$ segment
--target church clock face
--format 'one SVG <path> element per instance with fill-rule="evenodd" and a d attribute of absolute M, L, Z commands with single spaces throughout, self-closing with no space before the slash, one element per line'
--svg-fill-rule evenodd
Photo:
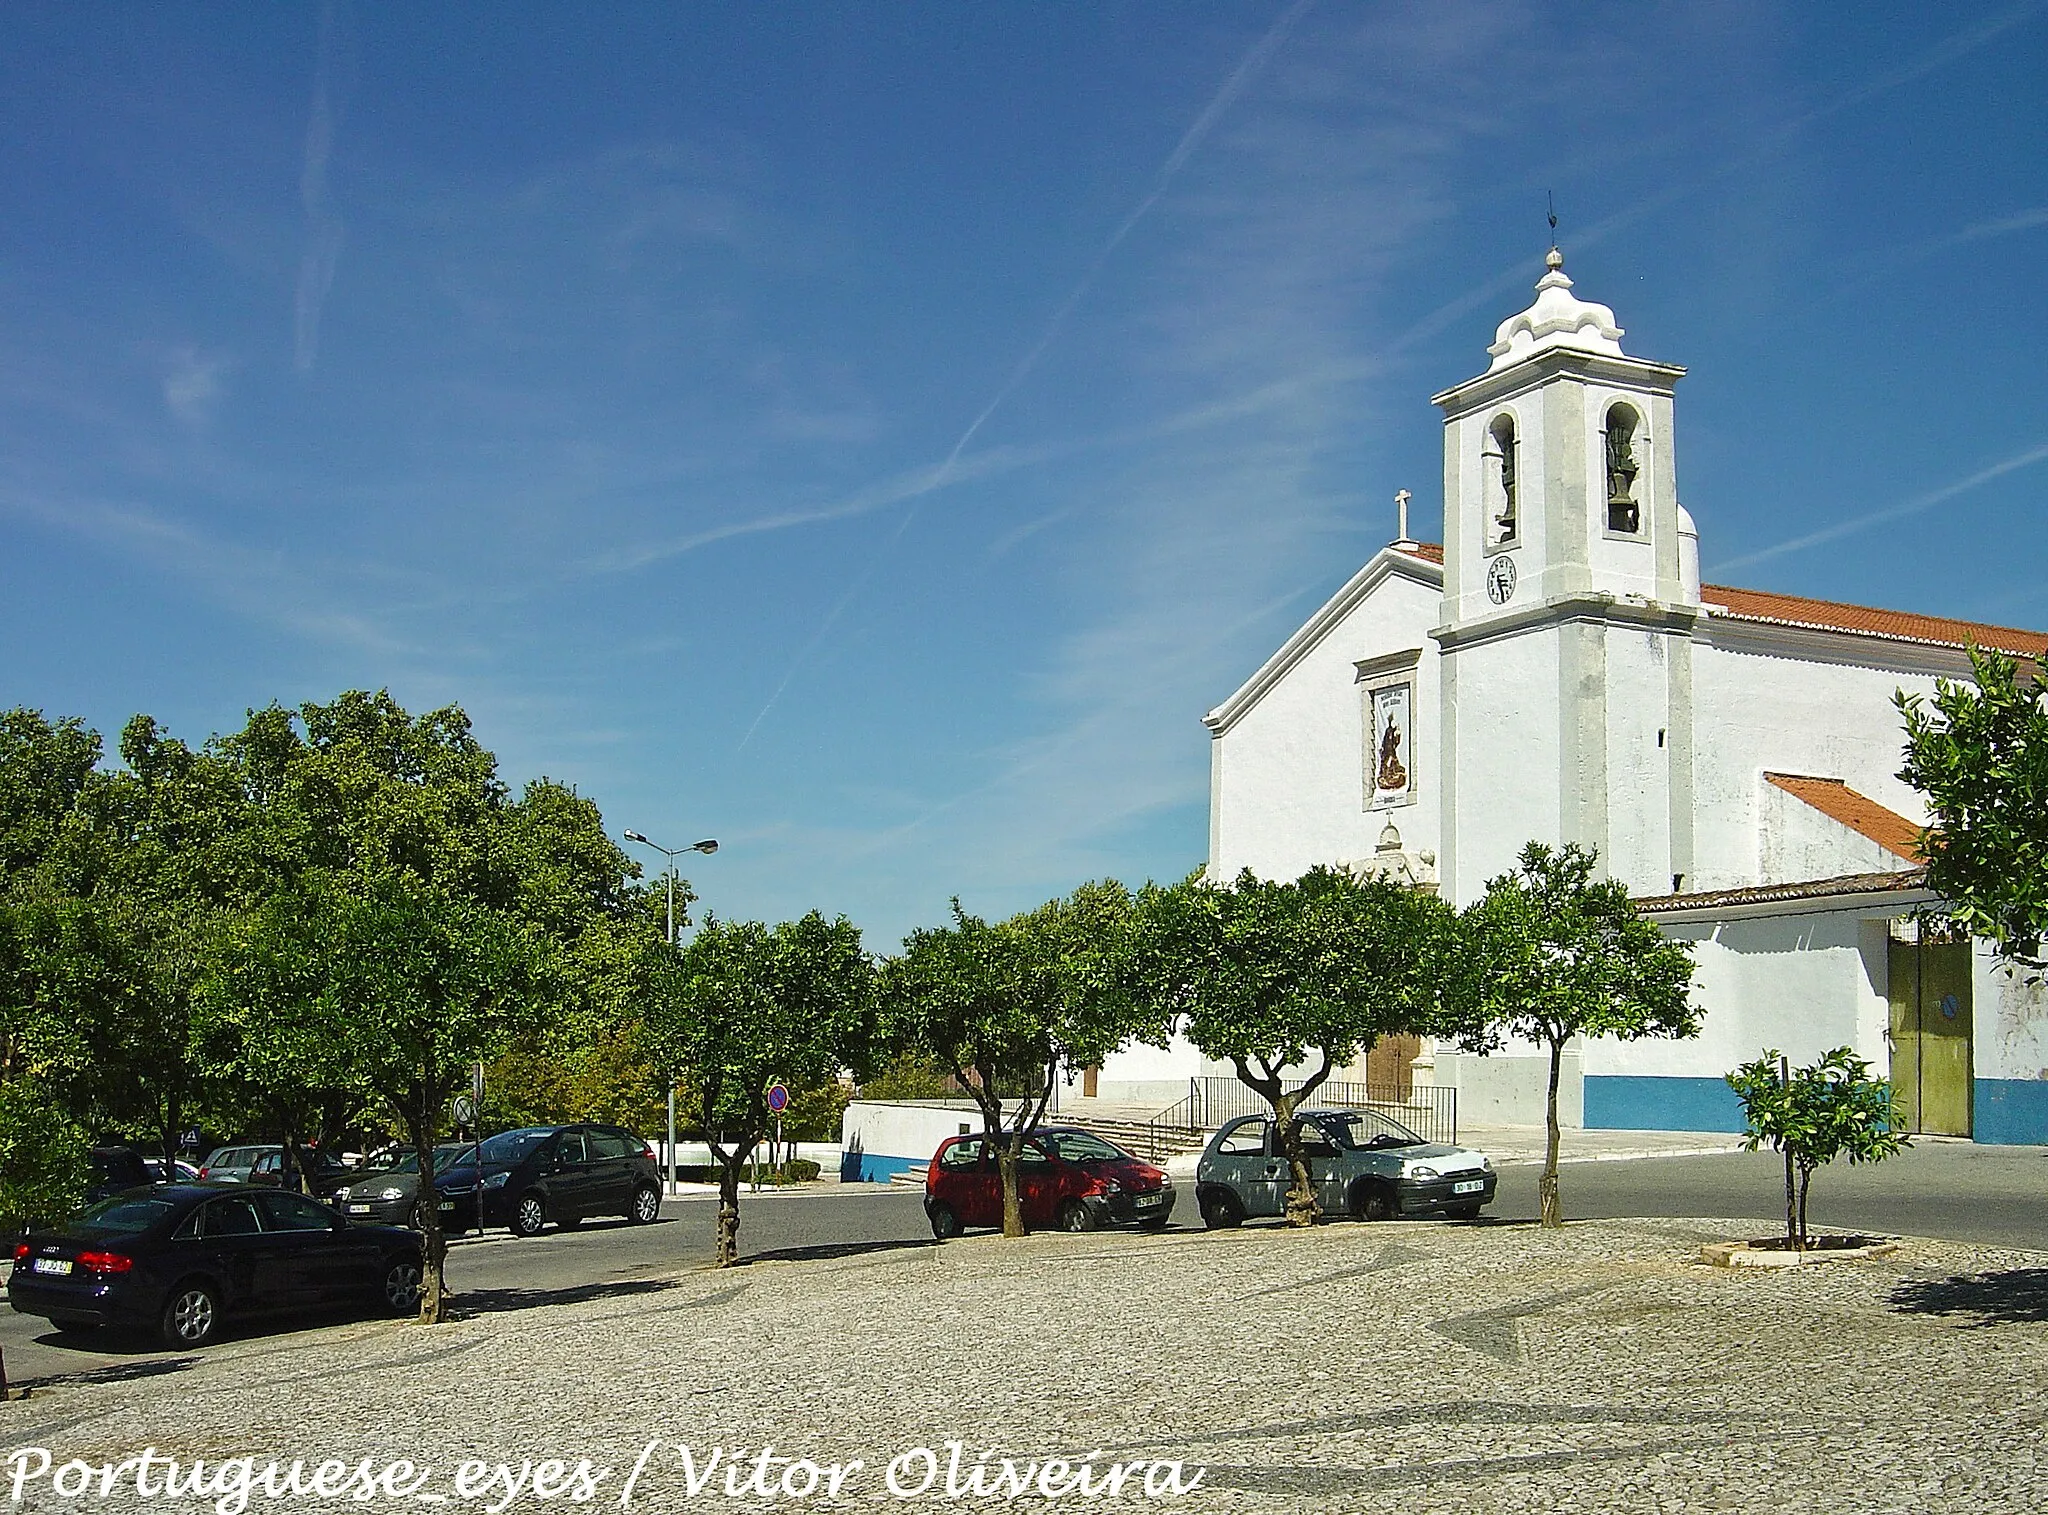
<path fill-rule="evenodd" d="M 1505 605 L 1512 597 L 1516 588 L 1517 575 L 1513 559 L 1507 555 L 1501 555 L 1492 559 L 1488 565 L 1486 576 L 1486 589 L 1489 600 L 1496 605 Z"/>

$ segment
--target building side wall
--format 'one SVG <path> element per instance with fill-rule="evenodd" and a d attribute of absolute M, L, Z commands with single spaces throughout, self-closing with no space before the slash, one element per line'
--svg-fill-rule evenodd
<path fill-rule="evenodd" d="M 1888 1067 L 1885 923 L 1851 911 L 1829 911 L 1667 926 L 1669 937 L 1694 944 L 1696 969 L 1694 999 L 1703 1012 L 1701 1033 L 1693 1039 L 1589 1039 L 1583 1048 L 1585 1122 L 1588 1126 L 1633 1129 L 1742 1130 L 1742 1115 L 1723 1075 L 1771 1048 L 1802 1063 L 1833 1048 L 1848 1045 L 1880 1069 Z"/>
<path fill-rule="evenodd" d="M 1760 857 L 1763 877 L 1773 880 L 1819 879 L 1861 873 L 1896 871 L 1912 866 L 1908 861 L 1776 786 L 1759 779 Z"/>
<path fill-rule="evenodd" d="M 1546 636 L 1520 636 L 1459 648 L 1444 657 L 1453 667 L 1457 745 L 1453 754 L 1458 810 L 1455 845 L 1445 850 L 1452 869 L 1442 874 L 1445 893 L 1459 907 L 1484 894 L 1487 879 L 1512 870 L 1522 846 L 1531 839 L 1557 839 L 1560 829 L 1562 723 L 1556 699 L 1561 673 L 1557 639 Z"/>
<path fill-rule="evenodd" d="M 1224 733 L 1211 739 L 1215 790 L 1211 874 L 1227 879 L 1246 867 L 1265 879 L 1294 879 L 1314 865 L 1371 858 L 1384 825 L 1392 819 L 1408 852 L 1438 851 L 1438 652 L 1426 633 L 1436 620 L 1440 594 L 1433 588 L 1396 574 L 1384 580 Z M 1368 809 L 1365 782 L 1369 738 L 1363 692 L 1356 665 L 1360 660 L 1419 648 L 1410 700 L 1411 750 L 1405 757 L 1414 784 L 1412 802 L 1383 809 Z"/>
<path fill-rule="evenodd" d="M 1703 891 L 1858 872 L 1849 862 L 1785 876 L 1766 874 L 1762 843 L 1764 792 L 1763 772 L 1770 771 L 1840 779 L 1869 798 L 1917 822 L 1926 818 L 1919 794 L 1895 777 L 1902 760 L 1903 728 L 1891 701 L 1896 689 L 1931 695 L 1936 676 L 1878 667 L 1771 655 L 1696 639 L 1693 651 L 1695 832 L 1693 873 L 1686 888 Z"/>
<path fill-rule="evenodd" d="M 2048 986 L 2039 974 L 2001 964 L 1982 941 L 1977 946 L 1973 976 L 1974 1076 L 1973 1135 L 1980 1142 L 2000 1144 L 2048 1144 Z"/>

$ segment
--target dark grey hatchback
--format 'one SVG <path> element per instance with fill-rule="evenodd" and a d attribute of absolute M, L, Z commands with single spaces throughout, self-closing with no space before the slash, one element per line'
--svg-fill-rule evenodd
<path fill-rule="evenodd" d="M 421 1278 L 420 1236 L 408 1230 L 353 1224 L 328 1207 L 296 1193 L 199 1184 L 129 1190 L 93 1204 L 64 1226 L 30 1233 L 15 1245 L 7 1296 L 16 1312 L 46 1318 L 65 1332 L 105 1326 L 155 1329 L 171 1348 L 195 1348 L 213 1339 L 229 1316 L 275 1313 L 370 1301 L 401 1314 L 417 1307 Z"/>

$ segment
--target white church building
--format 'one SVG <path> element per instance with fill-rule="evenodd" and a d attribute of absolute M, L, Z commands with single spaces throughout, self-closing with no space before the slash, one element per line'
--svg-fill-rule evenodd
<path fill-rule="evenodd" d="M 1578 299 L 1554 248 L 1532 306 L 1500 324 L 1484 372 L 1433 397 L 1444 416 L 1444 543 L 1426 544 L 1402 537 L 1380 551 L 1205 720 L 1211 739 L 1210 877 L 1293 878 L 1319 862 L 1392 872 L 1468 905 L 1531 839 L 1588 846 L 1671 936 L 1694 943 L 1703 1034 L 1686 1041 L 1587 1041 L 1567 1054 L 1563 1107 L 1569 1125 L 1739 1131 L 1740 1111 L 1721 1075 L 1770 1046 L 1800 1061 L 1847 1044 L 1893 1079 L 1914 1129 L 1996 1142 L 2048 1142 L 2048 998 L 1974 944 L 1920 940 L 1913 912 L 1930 901 L 1915 847 L 1925 805 L 1899 778 L 1904 730 L 1892 697 L 1968 674 L 1968 643 L 2041 658 L 2047 634 L 1699 582 L 1699 531 L 1681 502 L 1674 393 L 1685 369 L 1628 355 L 1610 308 Z M 1483 1058 L 1416 1041 L 1396 1049 L 1400 1082 L 1456 1088 L 1464 1122 L 1540 1122 L 1545 1063 L 1533 1046 Z M 1167 1102 L 1187 1095 L 1191 1078 L 1229 1074 L 1180 1043 L 1119 1053 L 1093 1080 L 1100 1097 Z"/>

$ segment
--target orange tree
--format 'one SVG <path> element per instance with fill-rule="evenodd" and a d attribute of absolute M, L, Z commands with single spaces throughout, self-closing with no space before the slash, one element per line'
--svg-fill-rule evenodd
<path fill-rule="evenodd" d="M 1171 887 L 1148 889 L 1140 901 L 1134 975 L 1147 1000 L 1180 1018 L 1189 1041 L 1207 1056 L 1231 1063 L 1239 1080 L 1269 1104 L 1293 1175 L 1285 1212 L 1289 1225 L 1312 1226 L 1319 1210 L 1295 1113 L 1335 1070 L 1366 1054 L 1381 1035 L 1430 1029 L 1438 1019 L 1441 966 L 1452 914 L 1435 895 L 1318 866 L 1294 882 L 1266 882 L 1246 870 L 1228 884 L 1215 884 L 1198 875 Z"/>
<path fill-rule="evenodd" d="M 994 924 L 966 913 L 955 899 L 951 926 L 916 931 L 883 970 L 885 1022 L 892 1040 L 947 1071 L 977 1104 L 1003 1193 L 1004 1236 L 1025 1234 L 1017 1171 L 1026 1139 L 1039 1126 L 1061 1074 L 1096 1065 L 1132 1039 L 1167 1040 L 1166 1016 L 1134 992 L 1130 955 L 1134 918 L 1131 896 L 1120 883 L 1105 881 L 1083 885 L 1071 895 Z"/>

